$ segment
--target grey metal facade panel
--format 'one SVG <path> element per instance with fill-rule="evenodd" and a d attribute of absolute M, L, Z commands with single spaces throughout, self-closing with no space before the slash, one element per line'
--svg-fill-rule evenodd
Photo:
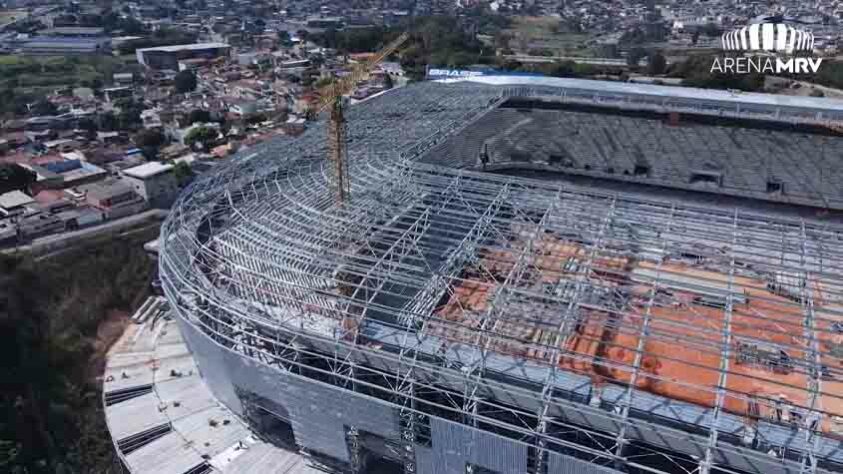
<path fill-rule="evenodd" d="M 541 398 L 539 393 L 530 393 L 526 391 L 519 391 L 517 392 L 507 388 L 500 383 L 495 384 L 487 384 L 483 387 L 486 396 L 499 402 L 509 405 L 519 406 L 528 411 L 535 411 L 539 409 L 541 405 Z M 494 376 L 487 372 L 487 378 L 494 380 Z"/>
<path fill-rule="evenodd" d="M 843 441 L 823 437 L 819 440 L 817 452 L 843 465 Z"/>
<path fill-rule="evenodd" d="M 619 474 L 621 472 L 610 468 L 598 465 L 573 457 L 557 453 L 549 453 L 548 458 L 548 474 Z"/>
<path fill-rule="evenodd" d="M 719 431 L 736 435 L 742 435 L 746 430 L 746 426 L 743 419 L 740 417 L 729 413 L 721 412 L 718 418 L 717 427 Z"/>
<path fill-rule="evenodd" d="M 295 434 L 296 441 L 299 445 L 343 461 L 349 461 L 345 430 L 349 425 L 388 439 L 400 439 L 398 415 L 395 408 L 386 403 L 311 380 L 260 364 L 242 355 L 227 350 L 215 344 L 189 324 L 182 324 L 182 330 L 186 340 L 194 352 L 198 364 L 212 391 L 228 406 L 242 417 L 244 410 L 236 389 L 247 390 L 270 400 L 288 413 L 279 413 L 282 417 L 287 416 Z"/>
<path fill-rule="evenodd" d="M 288 393 L 284 393 L 284 398 L 293 402 L 289 406 L 291 421 L 297 444 L 308 449 L 348 463 L 350 457 L 347 446 L 344 425 L 345 418 L 342 409 L 337 407 L 338 396 L 327 405 L 320 404 L 326 397 L 330 400 L 331 394 L 323 389 L 317 388 L 309 394 L 303 386 L 291 386 Z"/>
<path fill-rule="evenodd" d="M 692 456 L 696 456 L 700 459 L 705 456 L 705 448 L 707 444 L 708 436 L 694 435 L 690 433 L 679 433 L 662 429 L 657 426 L 650 427 L 642 423 L 636 423 L 632 422 L 627 428 L 627 432 L 631 438 L 641 440 L 647 443 L 680 452 L 687 453 Z"/>
<path fill-rule="evenodd" d="M 640 390 L 636 390 L 633 394 L 631 400 L 630 408 L 649 414 L 698 426 L 705 429 L 712 425 L 713 409 L 671 399 Z M 740 436 L 746 429 L 745 425 L 740 418 L 728 413 L 721 413 L 718 420 L 718 427 L 721 431 Z M 601 394 L 602 400 L 615 404 L 622 402 L 626 389 L 620 386 L 610 385 L 605 387 Z"/>
<path fill-rule="evenodd" d="M 435 449 L 423 447 L 415 447 L 416 470 L 417 474 L 441 474 L 451 472 L 461 472 L 460 469 L 464 472 L 465 466 L 465 462 L 462 458 L 441 456 Z"/>
<path fill-rule="evenodd" d="M 506 375 L 535 382 L 542 383 L 546 377 L 549 367 L 526 363 L 523 359 L 519 360 L 514 357 L 495 353 L 490 353 L 487 357 L 487 369 L 496 371 Z"/>
<path fill-rule="evenodd" d="M 287 378 L 288 387 L 283 396 L 289 408 L 297 438 L 308 439 L 322 447 L 338 454 L 337 459 L 348 460 L 348 454 L 346 446 L 345 427 L 352 426 L 387 439 L 400 439 L 398 414 L 395 408 L 387 403 L 348 391 L 304 379 L 290 374 Z M 315 450 L 317 446 L 309 446 L 304 441 L 299 442 Z"/>
<path fill-rule="evenodd" d="M 416 452 L 417 470 L 419 474 L 437 474 L 461 472 L 468 463 L 504 474 L 523 474 L 527 468 L 527 446 L 493 434 L 466 426 L 440 419 L 433 418 L 430 422 L 432 441 L 432 449 L 417 447 Z"/>
<path fill-rule="evenodd" d="M 444 342 L 441 338 L 429 335 L 425 335 L 420 341 L 417 338 L 416 334 L 407 334 L 405 330 L 387 326 L 376 322 L 368 322 L 364 329 L 366 336 L 383 343 L 398 347 L 402 347 L 406 341 L 406 345 L 426 353 L 436 353 Z"/>
<path fill-rule="evenodd" d="M 771 446 L 784 447 L 792 450 L 805 451 L 806 447 L 806 442 L 805 433 L 794 428 L 785 427 L 764 421 L 760 421 L 757 426 L 758 439 L 766 444 Z M 843 464 L 843 442 L 823 437 L 820 436 L 815 452 L 826 458 L 834 460 L 836 462 Z"/>
<path fill-rule="evenodd" d="M 286 405 L 287 399 L 283 396 L 288 388 L 282 373 L 278 373 L 282 370 L 269 367 L 247 358 L 240 357 L 229 362 L 232 366 L 230 372 L 233 385 L 241 392 L 246 391 L 273 401 L 274 405 L 271 411 L 276 415 L 284 419 L 290 419 L 289 409 Z"/>

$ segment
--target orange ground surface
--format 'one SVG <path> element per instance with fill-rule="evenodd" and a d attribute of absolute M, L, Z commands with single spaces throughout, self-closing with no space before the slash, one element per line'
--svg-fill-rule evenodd
<path fill-rule="evenodd" d="M 803 327 L 803 310 L 800 304 L 767 290 L 765 281 L 736 276 L 732 287 L 745 295 L 745 301 L 734 303 L 731 320 L 729 373 L 726 379 L 727 396 L 724 402 L 724 409 L 743 417 L 776 418 L 776 407 L 784 407 L 784 417 L 792 416 L 786 406 L 804 407 L 809 405 L 807 375 L 801 370 L 774 370 L 754 364 L 738 363 L 736 357 L 738 341 L 781 344 L 796 365 L 804 360 L 806 344 Z M 636 387 L 656 394 L 705 406 L 714 406 L 719 377 L 724 310 L 695 303 L 695 294 L 666 285 L 669 303 L 662 297 L 651 309 L 650 322 Z M 560 361 L 561 366 L 601 381 L 630 383 L 650 286 L 626 283 L 632 290 L 631 305 L 624 316 L 585 308 L 579 326 L 570 330 L 562 346 L 569 354 Z M 486 254 L 480 263 L 488 272 L 473 271 L 469 279 L 457 283 L 449 300 L 434 313 L 438 317 L 428 325 L 428 332 L 452 341 L 467 343 L 484 343 L 477 331 L 499 284 L 494 280 L 506 277 L 517 259 L 509 251 Z M 515 308 L 501 313 L 485 327 L 493 332 L 490 348 L 499 352 L 546 361 L 550 347 L 540 347 L 553 344 L 560 317 L 559 311 L 524 315 Z M 532 268 L 519 283 L 529 287 L 557 281 L 566 273 L 565 264 L 571 259 L 582 261 L 587 257 L 577 244 L 563 243 L 549 236 L 539 236 L 529 263 Z M 821 430 L 832 431 L 832 416 L 843 417 L 843 382 L 823 380 L 817 407 L 829 414 L 822 419 Z M 627 259 L 598 257 L 593 260 L 592 283 L 608 286 L 623 283 L 616 272 L 628 272 L 631 264 Z M 814 295 L 816 322 L 822 352 L 828 352 L 831 343 L 841 343 L 843 336 L 832 334 L 829 328 L 834 321 L 843 319 L 822 310 L 826 303 L 818 290 Z M 722 282 L 728 281 L 728 275 L 666 260 L 661 266 L 661 272 Z M 834 369 L 843 370 L 842 359 L 824 356 L 822 363 Z M 638 268 L 654 270 L 656 263 L 640 261 Z"/>

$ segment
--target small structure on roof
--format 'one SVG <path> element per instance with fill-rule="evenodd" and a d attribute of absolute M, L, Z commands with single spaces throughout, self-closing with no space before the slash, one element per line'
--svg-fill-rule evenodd
<path fill-rule="evenodd" d="M 0 214 L 6 217 L 23 213 L 26 205 L 35 203 L 34 199 L 26 194 L 18 190 L 14 190 L 0 195 Z"/>

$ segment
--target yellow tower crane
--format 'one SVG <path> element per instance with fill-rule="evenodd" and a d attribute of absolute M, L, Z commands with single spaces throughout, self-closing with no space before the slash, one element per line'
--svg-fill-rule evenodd
<path fill-rule="evenodd" d="M 403 33 L 363 63 L 355 66 L 349 74 L 337 79 L 319 90 L 320 99 L 311 108 L 311 113 L 316 115 L 330 108 L 328 131 L 329 160 L 332 164 L 334 185 L 336 193 L 337 203 L 342 204 L 348 201 L 350 190 L 347 162 L 346 123 L 344 113 L 343 96 L 350 93 L 359 82 L 368 78 L 375 66 L 397 50 L 409 37 L 409 33 Z"/>

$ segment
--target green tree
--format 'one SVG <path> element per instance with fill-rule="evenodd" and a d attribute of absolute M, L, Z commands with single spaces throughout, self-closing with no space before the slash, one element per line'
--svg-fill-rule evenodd
<path fill-rule="evenodd" d="M 576 77 L 576 65 L 573 61 L 567 60 L 569 61 L 556 62 L 554 63 L 544 71 L 547 74 L 554 77 Z"/>
<path fill-rule="evenodd" d="M 325 77 L 317 80 L 313 83 L 313 87 L 317 89 L 320 89 L 327 86 L 331 84 L 335 80 L 331 77 Z"/>
<path fill-rule="evenodd" d="M 187 118 L 187 123 L 184 124 L 184 126 L 188 126 L 197 123 L 207 123 L 212 121 L 211 113 L 209 111 L 202 109 L 193 109 L 189 114 Z"/>
<path fill-rule="evenodd" d="M 290 35 L 288 31 L 284 30 L 279 30 L 277 33 L 278 38 L 279 42 L 283 45 L 287 45 L 290 44 Z"/>
<path fill-rule="evenodd" d="M 719 37 L 722 33 L 722 29 L 716 24 L 712 23 L 708 23 L 700 29 L 701 33 L 707 36 L 712 37 Z"/>
<path fill-rule="evenodd" d="M 58 459 L 54 432 L 47 427 L 47 417 L 50 412 L 50 394 L 55 392 L 58 376 L 50 374 L 50 358 L 54 355 L 49 343 L 50 331 L 50 321 L 48 315 L 44 313 L 41 298 L 48 292 L 34 271 L 24 266 L 22 260 L 0 255 L 0 358 L 0 378 L 3 382 L 3 389 L 0 393 L 0 405 L 9 418 L 5 418 L 0 435 L 3 439 L 15 439 L 16 445 L 13 462 L 24 472 L 43 473 L 54 472 Z"/>
<path fill-rule="evenodd" d="M 153 265 L 142 249 L 142 243 L 157 234 L 157 230 L 144 232 L 135 237 L 96 242 L 38 262 L 0 255 L 0 412 L 0 472 L 15 474 L 110 473 L 115 461 L 102 414 L 102 399 L 98 383 L 92 380 L 91 368 L 102 367 L 95 357 L 98 328 L 112 310 L 131 312 L 145 295 Z"/>
<path fill-rule="evenodd" d="M 56 115 L 58 110 L 55 104 L 46 99 L 41 99 L 33 104 L 31 107 L 31 113 L 35 115 L 42 116 L 49 116 Z"/>
<path fill-rule="evenodd" d="M 632 48 L 627 54 L 627 64 L 633 68 L 638 66 L 641 60 L 645 58 L 648 54 L 641 48 Z"/>
<path fill-rule="evenodd" d="M 532 49 L 528 50 L 528 55 L 535 56 L 543 56 L 547 57 L 549 56 L 553 56 L 553 51 L 552 51 L 548 49 L 540 48 L 536 48 L 538 49 Z"/>
<path fill-rule="evenodd" d="M 124 130 L 129 129 L 134 129 L 142 124 L 141 114 L 142 108 L 139 104 L 132 102 L 121 108 L 120 112 L 117 118 L 119 128 Z"/>
<path fill-rule="evenodd" d="M 96 132 L 97 126 L 96 122 L 90 118 L 85 117 L 80 119 L 77 124 L 77 128 L 84 131 L 88 132 L 89 134 Z"/>
<path fill-rule="evenodd" d="M 659 52 L 654 52 L 650 54 L 648 62 L 648 73 L 651 75 L 660 75 L 665 73 L 667 68 L 667 62 L 665 56 Z"/>
<path fill-rule="evenodd" d="M 161 131 L 153 129 L 146 129 L 140 131 L 133 137 L 133 141 L 137 147 L 141 149 L 145 157 L 149 160 L 153 160 L 157 157 L 160 147 L 166 144 L 167 140 L 165 135 Z"/>
<path fill-rule="evenodd" d="M 35 183 L 37 177 L 35 173 L 16 164 L 1 163 L 0 166 L 0 194 L 15 190 L 30 192 L 31 185 Z"/>
<path fill-rule="evenodd" d="M 193 179 L 195 174 L 190 166 L 186 163 L 182 161 L 175 164 L 173 169 L 174 175 L 178 183 L 179 187 L 183 187 L 190 183 Z"/>
<path fill-rule="evenodd" d="M 17 115 L 27 115 L 32 112 L 30 112 L 29 105 L 35 98 L 32 94 L 16 94 L 13 99 L 12 108 L 13 112 Z"/>
<path fill-rule="evenodd" d="M 110 112 L 105 113 L 101 114 L 97 117 L 98 129 L 105 131 L 114 131 L 120 128 L 120 124 L 117 117 L 114 113 Z"/>
<path fill-rule="evenodd" d="M 200 126 L 195 128 L 188 133 L 184 140 L 186 145 L 192 147 L 197 143 L 201 144 L 207 150 L 216 140 L 219 134 L 217 130 L 213 128 Z"/>
<path fill-rule="evenodd" d="M 510 42 L 512 39 L 512 34 L 502 31 L 497 31 L 493 37 L 493 41 L 496 48 L 505 50 L 510 49 Z"/>
<path fill-rule="evenodd" d="M 197 80 L 195 74 L 189 70 L 179 71 L 175 77 L 175 87 L 177 93 L 184 93 L 191 92 L 195 90 L 197 86 Z"/>

